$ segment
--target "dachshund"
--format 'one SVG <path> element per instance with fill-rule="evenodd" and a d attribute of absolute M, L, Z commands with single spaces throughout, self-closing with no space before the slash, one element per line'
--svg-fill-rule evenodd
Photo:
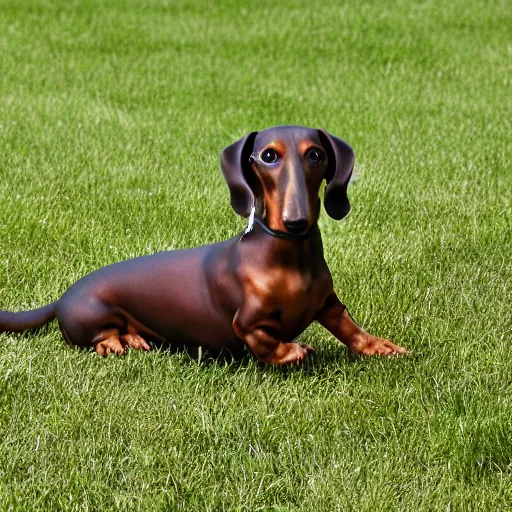
<path fill-rule="evenodd" d="M 215 352 L 225 349 L 234 354 L 241 353 L 246 346 L 257 360 L 272 365 L 299 363 L 316 350 L 312 347 L 294 341 L 315 319 L 356 354 L 406 355 L 406 350 L 385 339 L 371 335 L 357 325 L 335 293 L 331 274 L 324 258 L 322 241 L 317 222 L 320 214 L 319 188 L 325 179 L 324 207 L 330 217 L 341 221 L 351 210 L 346 190 L 354 167 L 354 153 L 349 145 L 326 131 L 298 126 L 279 126 L 248 134 L 222 151 L 220 161 L 223 174 L 229 188 L 232 208 L 238 215 L 249 218 L 247 229 L 236 237 L 214 244 L 190 249 L 161 252 L 124 261 L 101 268 L 78 280 L 55 302 L 35 310 L 22 312 L 0 311 L 0 331 L 20 331 L 37 327 L 57 318 L 63 336 L 69 345 L 93 348 L 100 355 L 123 354 L 127 348 L 149 350 L 154 343 L 177 342 Z"/>

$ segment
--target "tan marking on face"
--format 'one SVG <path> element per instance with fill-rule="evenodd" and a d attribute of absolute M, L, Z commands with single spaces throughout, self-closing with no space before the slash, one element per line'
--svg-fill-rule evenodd
<path fill-rule="evenodd" d="M 264 198 L 266 210 L 266 214 L 268 222 L 269 227 L 272 229 L 281 231 L 285 230 L 284 225 L 282 219 L 282 214 L 280 206 L 279 195 L 279 191 L 276 189 L 272 189 L 274 190 L 268 192 L 265 190 L 264 194 Z M 269 207 L 270 204 L 273 207 Z"/>
<path fill-rule="evenodd" d="M 279 140 L 278 140 L 270 142 L 261 149 L 260 154 L 261 154 L 267 149 L 273 149 L 277 152 L 280 157 L 283 157 L 286 152 L 286 145 L 283 141 Z"/>
<path fill-rule="evenodd" d="M 306 154 L 307 150 L 308 150 L 312 147 L 319 147 L 319 144 L 311 140 L 306 139 L 301 141 L 298 144 L 298 150 L 300 155 L 303 156 Z"/>

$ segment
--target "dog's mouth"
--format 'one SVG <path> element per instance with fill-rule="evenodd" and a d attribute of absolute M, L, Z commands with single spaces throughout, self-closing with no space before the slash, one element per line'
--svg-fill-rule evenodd
<path fill-rule="evenodd" d="M 307 231 L 309 223 L 307 219 L 298 219 L 296 220 L 285 220 L 283 223 L 285 228 L 287 232 L 294 235 L 298 235 L 303 234 Z"/>
<path fill-rule="evenodd" d="M 273 237 L 286 240 L 293 241 L 302 240 L 306 240 L 315 236 L 318 231 L 318 228 L 316 224 L 311 227 L 307 224 L 305 228 L 298 229 L 294 232 L 287 230 L 277 230 L 270 227 L 264 220 L 259 218 L 256 215 L 253 220 L 265 233 Z M 253 229 L 248 227 L 246 233 Z M 249 226 L 253 226 L 252 225 L 249 221 Z"/>

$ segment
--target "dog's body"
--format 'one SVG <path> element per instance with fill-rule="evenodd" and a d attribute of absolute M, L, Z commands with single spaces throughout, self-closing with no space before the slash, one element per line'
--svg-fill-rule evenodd
<path fill-rule="evenodd" d="M 193 249 L 164 252 L 117 263 L 95 271 L 72 285 L 57 302 L 34 311 L 17 313 L 0 311 L 0 331 L 19 331 L 41 325 L 56 317 L 64 336 L 70 345 L 93 347 L 100 354 L 123 353 L 126 347 L 149 350 L 151 341 L 177 341 L 215 351 L 226 349 L 237 355 L 245 344 L 258 360 L 271 364 L 284 364 L 302 361 L 313 348 L 292 342 L 312 321 L 317 320 L 354 352 L 365 354 L 401 354 L 407 351 L 386 340 L 372 336 L 356 325 L 334 292 L 332 278 L 323 256 L 321 236 L 317 226 L 319 211 L 318 191 L 323 178 L 328 181 L 325 197 L 326 209 L 331 216 L 340 219 L 348 213 L 349 205 L 346 190 L 353 166 L 353 154 L 348 145 L 324 132 L 307 128 L 286 126 L 250 134 L 224 150 L 221 157 L 221 166 L 230 190 L 233 209 L 242 216 L 257 215 L 252 230 L 226 241 Z"/>

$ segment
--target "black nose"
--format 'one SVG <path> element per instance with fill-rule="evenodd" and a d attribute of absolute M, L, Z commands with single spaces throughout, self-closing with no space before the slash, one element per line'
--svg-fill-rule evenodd
<path fill-rule="evenodd" d="M 284 225 L 287 231 L 293 234 L 300 234 L 305 232 L 308 226 L 308 220 L 306 219 L 298 219 L 294 220 L 284 220 Z"/>

